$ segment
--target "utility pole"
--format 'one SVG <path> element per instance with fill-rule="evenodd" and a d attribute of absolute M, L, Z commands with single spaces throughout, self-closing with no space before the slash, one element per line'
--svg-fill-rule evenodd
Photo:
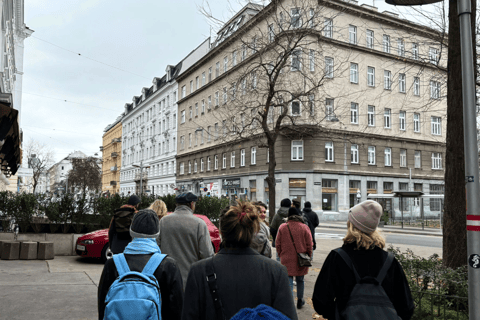
<path fill-rule="evenodd" d="M 131 166 L 136 167 L 140 169 L 140 195 L 144 194 L 143 193 L 143 168 L 150 168 L 150 166 L 143 166 L 143 160 L 141 160 L 140 165 L 133 165 Z"/>

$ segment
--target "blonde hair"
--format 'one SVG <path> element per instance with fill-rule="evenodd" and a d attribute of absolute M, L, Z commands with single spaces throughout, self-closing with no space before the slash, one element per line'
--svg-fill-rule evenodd
<path fill-rule="evenodd" d="M 239 200 L 236 206 L 231 206 L 225 214 L 220 217 L 220 231 L 222 235 L 222 239 L 226 247 L 248 247 L 252 241 L 253 237 L 260 230 L 260 218 L 257 212 L 257 208 L 252 203 Z"/>
<path fill-rule="evenodd" d="M 348 228 L 347 234 L 343 240 L 345 244 L 352 243 L 356 242 L 358 250 L 362 247 L 369 250 L 373 249 L 377 247 L 384 249 L 385 245 L 385 238 L 381 235 L 379 231 L 377 230 L 369 234 L 363 232 L 356 228 L 349 220 L 347 223 L 347 230 Z"/>
<path fill-rule="evenodd" d="M 148 209 L 155 211 L 159 219 L 159 220 L 164 216 L 166 215 L 168 211 L 165 203 L 161 200 L 155 200 L 149 207 Z"/>

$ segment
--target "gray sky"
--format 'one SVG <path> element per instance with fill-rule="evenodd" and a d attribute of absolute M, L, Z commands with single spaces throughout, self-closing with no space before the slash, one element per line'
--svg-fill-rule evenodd
<path fill-rule="evenodd" d="M 25 5 L 25 24 L 36 32 L 25 40 L 24 66 L 21 125 L 24 132 L 24 144 L 31 138 L 46 144 L 54 150 L 56 162 L 75 150 L 79 150 L 89 155 L 99 152 L 104 128 L 123 112 L 124 104 L 132 101 L 133 95 L 140 95 L 142 87 L 150 87 L 155 76 L 163 76 L 167 65 L 177 63 L 210 35 L 210 25 L 197 9 L 197 4 L 201 4 L 202 0 L 146 0 L 140 1 L 118 0 L 26 0 Z M 210 0 L 211 7 L 217 17 L 229 17 L 226 0 Z M 395 9 L 377 0 L 375 4 L 380 7 L 379 11 Z M 372 1 L 360 2 L 372 5 Z"/>

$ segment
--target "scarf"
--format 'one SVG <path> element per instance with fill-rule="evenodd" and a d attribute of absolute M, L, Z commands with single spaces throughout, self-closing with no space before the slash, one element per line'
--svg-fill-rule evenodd
<path fill-rule="evenodd" d="M 126 247 L 123 253 L 126 254 L 142 254 L 161 253 L 161 251 L 158 245 L 157 244 L 156 239 L 152 238 L 134 238 Z"/>
<path fill-rule="evenodd" d="M 289 217 L 288 217 L 287 221 L 295 221 L 303 223 L 305 223 L 305 221 L 302 216 L 298 215 L 294 215 Z"/>

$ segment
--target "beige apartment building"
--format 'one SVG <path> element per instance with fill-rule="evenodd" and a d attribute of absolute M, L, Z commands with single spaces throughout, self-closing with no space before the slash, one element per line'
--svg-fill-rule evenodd
<path fill-rule="evenodd" d="M 119 173 L 121 168 L 122 134 L 121 116 L 116 119 L 114 123 L 107 126 L 104 131 L 103 140 L 103 146 L 99 148 L 103 153 L 102 159 L 103 163 L 102 168 L 102 193 L 114 194 L 119 192 L 120 182 L 120 177 Z"/>
<path fill-rule="evenodd" d="M 220 196 L 246 195 L 249 199 L 267 202 L 269 189 L 266 181 L 269 159 L 267 145 L 261 129 L 266 127 L 273 132 L 278 122 L 282 124 L 275 146 L 276 209 L 283 198 L 298 198 L 303 202 L 310 201 L 316 213 L 344 218 L 350 207 L 373 193 L 390 193 L 398 190 L 443 193 L 443 187 L 446 127 L 446 51 L 437 32 L 368 5 L 358 5 L 356 1 L 302 1 L 286 0 L 274 2 L 265 7 L 249 4 L 240 11 L 221 29 L 207 54 L 179 76 L 177 176 L 177 187 L 181 190 L 190 190 L 198 194 Z M 424 203 L 425 215 L 439 215 L 442 201 L 435 199 Z M 406 210 L 413 215 L 419 212 L 418 203 L 415 199 Z M 398 212 L 398 201 L 384 204 L 393 213 Z M 272 101 L 268 110 L 265 100 Z M 286 116 L 277 122 L 279 115 Z"/>

